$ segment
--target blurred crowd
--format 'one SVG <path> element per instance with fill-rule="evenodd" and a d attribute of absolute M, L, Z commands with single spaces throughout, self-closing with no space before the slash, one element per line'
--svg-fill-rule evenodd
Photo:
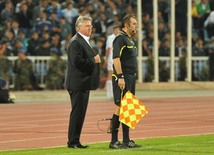
<path fill-rule="evenodd" d="M 103 37 L 105 39 L 108 34 L 112 33 L 112 25 L 119 22 L 119 19 L 126 13 L 135 13 L 134 10 L 136 10 L 136 1 L 127 1 L 121 0 L 117 1 L 109 0 L 105 1 L 99 0 L 79 0 L 75 1 L 67 0 L 21 0 L 6 0 L 1 3 L 0 7 L 1 17 L 1 26 L 0 35 L 2 36 L 2 40 L 7 43 L 6 56 L 16 56 L 21 51 L 30 56 L 50 56 L 50 48 L 54 47 L 58 49 L 60 55 L 66 55 L 66 44 L 75 33 L 75 21 L 79 15 L 89 15 L 93 18 L 94 36 L 92 36 L 92 39 L 96 45 L 97 38 Z"/>
<path fill-rule="evenodd" d="M 192 76 L 192 80 L 197 81 L 214 80 L 214 22 L 214 0 L 192 0 L 192 39 L 192 56 L 209 56 L 209 63 L 207 66 L 203 66 L 202 71 L 199 75 L 195 75 L 193 71 Z M 188 0 L 175 0 L 175 56 L 179 58 L 179 74 L 178 80 L 183 81 L 185 80 L 187 73 L 186 63 L 187 51 L 187 20 L 188 8 L 187 4 Z M 171 22 L 170 15 L 170 0 L 158 0 L 158 33 L 159 45 L 158 56 L 170 56 L 170 26 Z M 154 31 L 153 24 L 153 2 L 149 1 L 143 0 L 144 4 L 142 5 L 143 15 L 143 48 L 143 56 L 152 56 L 153 50 Z M 169 68 L 166 67 L 166 63 L 164 61 L 160 61 L 159 66 L 159 77 L 160 81 L 169 81 Z M 152 81 L 154 73 L 153 68 L 153 58 L 149 58 L 148 61 L 149 65 L 147 75 L 146 73 L 144 81 Z M 194 68 L 194 62 L 193 65 Z"/>
<path fill-rule="evenodd" d="M 66 47 L 67 43 L 75 33 L 75 21 L 79 15 L 90 15 L 93 20 L 93 35 L 90 42 L 93 47 L 99 54 L 103 56 L 103 61 L 105 61 L 105 46 L 107 37 L 112 34 L 114 25 L 120 25 L 120 20 L 124 15 L 128 13 L 136 15 L 137 9 L 137 0 L 0 0 L 0 46 L 0 76 L 9 82 L 11 71 L 16 75 L 16 80 L 14 88 L 17 90 L 26 90 L 39 89 L 36 78 L 33 72 L 32 62 L 27 56 L 50 56 L 49 68 L 46 79 L 46 89 L 62 89 L 63 78 L 66 66 L 66 62 L 62 60 L 61 56 L 66 56 Z M 208 56 L 213 57 L 214 37 L 214 23 L 213 0 L 192 0 L 193 35 L 192 42 L 193 42 L 192 56 Z M 159 56 L 170 56 L 170 0 L 158 0 L 158 18 L 159 52 Z M 175 54 L 179 57 L 185 57 L 187 42 L 187 20 L 186 16 L 187 12 L 187 0 L 176 0 L 176 33 L 175 37 L 176 43 L 176 49 Z M 142 16 L 143 55 L 152 58 L 154 33 L 153 26 L 153 4 L 152 0 L 142 0 Z M 164 62 L 160 66 L 161 81 L 167 81 L 170 76 Z M 151 81 L 152 67 L 148 65 L 151 68 L 143 81 Z M 13 65 L 7 58 L 11 56 L 19 56 Z M 102 77 L 106 76 L 106 69 L 102 68 Z M 210 68 L 211 80 L 213 80 L 213 75 L 214 71 Z M 148 64 L 152 64 L 152 59 L 148 59 Z M 185 69 L 181 76 L 185 78 Z M 213 63 L 213 58 L 208 62 Z M 137 35 L 134 39 L 137 41 Z M 185 80 L 181 78 L 179 80 Z"/>

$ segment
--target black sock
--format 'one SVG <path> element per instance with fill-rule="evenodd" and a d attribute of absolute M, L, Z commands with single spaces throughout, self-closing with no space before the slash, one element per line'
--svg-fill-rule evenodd
<path fill-rule="evenodd" d="M 119 120 L 119 116 L 114 114 L 113 113 L 112 122 L 112 136 L 111 143 L 116 143 L 114 142 L 118 141 L 118 133 L 120 124 Z"/>
<path fill-rule="evenodd" d="M 124 144 L 125 143 L 130 141 L 129 134 L 129 127 L 126 125 L 122 123 L 123 139 Z"/>

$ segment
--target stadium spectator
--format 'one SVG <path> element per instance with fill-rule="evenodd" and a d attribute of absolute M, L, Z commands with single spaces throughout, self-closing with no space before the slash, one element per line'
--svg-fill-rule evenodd
<path fill-rule="evenodd" d="M 93 22 L 93 26 L 95 35 L 100 36 L 106 37 L 107 22 L 106 24 L 107 19 L 105 13 L 101 13 L 100 15 L 99 13 L 99 18 L 98 18 Z"/>
<path fill-rule="evenodd" d="M 28 10 L 30 14 L 33 15 L 33 9 L 34 8 L 38 5 L 39 1 L 37 0 L 25 0 L 26 5 L 27 3 L 28 9 Z M 33 20 L 33 16 L 32 16 L 32 18 Z"/>
<path fill-rule="evenodd" d="M 104 2 L 100 0 L 92 0 L 90 1 L 91 3 L 94 11 L 95 10 L 99 10 L 100 5 L 104 5 Z"/>
<path fill-rule="evenodd" d="M 159 22 L 158 27 L 158 34 L 159 40 L 164 41 L 165 34 L 169 31 L 169 30 L 166 24 L 162 21 L 163 22 Z"/>
<path fill-rule="evenodd" d="M 61 49 L 60 52 L 61 50 L 61 55 L 64 56 L 68 55 L 67 54 L 67 45 L 70 40 L 72 37 L 71 33 L 70 33 L 66 35 L 65 39 L 62 40 L 60 44 L 61 44 Z"/>
<path fill-rule="evenodd" d="M 19 27 L 19 22 L 17 20 L 13 20 L 11 26 L 10 30 L 13 34 L 15 39 L 16 38 L 18 37 L 19 33 L 21 30 L 20 25 Z"/>
<path fill-rule="evenodd" d="M 166 61 L 160 61 L 159 59 L 159 81 L 162 82 L 167 82 L 169 79 L 169 68 L 167 66 Z"/>
<path fill-rule="evenodd" d="M 141 56 L 150 56 L 153 54 L 151 53 L 150 52 L 148 44 L 148 41 L 145 39 L 143 39 L 142 42 L 142 48 L 143 54 L 142 52 L 143 55 Z"/>
<path fill-rule="evenodd" d="M 13 33 L 10 31 L 6 31 L 4 36 L 3 39 L 7 40 L 6 53 L 7 56 L 12 56 L 17 55 L 13 53 L 14 46 L 15 40 Z"/>
<path fill-rule="evenodd" d="M 158 13 L 157 17 L 158 15 L 158 20 L 159 24 L 162 23 L 166 24 L 165 23 L 165 22 L 162 15 L 162 12 L 158 11 L 157 15 Z"/>
<path fill-rule="evenodd" d="M 202 28 L 203 28 L 204 22 L 209 14 L 211 10 L 210 7 L 209 1 L 207 0 L 200 0 L 197 4 L 196 2 L 196 7 L 199 18 L 199 29 Z"/>
<path fill-rule="evenodd" d="M 178 80 L 181 81 L 185 81 L 185 80 L 187 76 L 187 67 L 186 62 L 187 52 L 186 48 L 182 48 L 180 53 L 182 54 L 180 55 L 179 56 L 179 75 Z"/>
<path fill-rule="evenodd" d="M 41 44 L 42 42 L 46 41 L 50 42 L 51 40 L 51 36 L 49 32 L 50 31 L 45 31 L 42 35 L 42 37 L 40 39 Z"/>
<path fill-rule="evenodd" d="M 52 36 L 56 34 L 60 34 L 61 31 L 59 19 L 58 21 L 56 12 L 52 12 L 51 15 L 50 19 L 52 26 L 52 28 L 50 34 Z"/>
<path fill-rule="evenodd" d="M 20 0 L 16 2 L 15 5 L 15 14 L 19 13 L 21 9 L 21 5 L 24 3 L 26 3 L 26 0 Z"/>
<path fill-rule="evenodd" d="M 74 7 L 77 8 L 83 8 L 88 4 L 89 0 L 73 0 L 74 2 Z"/>
<path fill-rule="evenodd" d="M 66 65 L 62 58 L 61 59 L 60 54 L 57 48 L 52 48 L 51 47 L 50 52 L 51 57 L 48 63 L 49 68 L 48 69 L 46 83 L 46 88 L 51 90 L 55 90 L 62 89 L 63 87 L 64 78 L 65 74 Z"/>
<path fill-rule="evenodd" d="M 56 48 L 57 50 L 58 52 L 59 50 L 59 55 L 61 55 L 61 53 L 60 48 L 61 50 L 60 38 L 59 34 L 55 34 L 51 39 L 51 43 L 50 47 L 52 48 Z"/>
<path fill-rule="evenodd" d="M 205 39 L 209 40 L 213 35 L 214 37 L 214 11 L 211 11 L 204 23 L 205 32 L 206 31 L 207 31 L 205 35 L 206 35 Z"/>
<path fill-rule="evenodd" d="M 162 16 L 162 18 L 164 22 L 164 23 L 168 23 L 170 10 L 169 6 L 168 2 L 169 4 L 169 1 L 159 0 L 158 1 L 158 9 Z"/>
<path fill-rule="evenodd" d="M 152 21 L 151 16 L 147 13 L 143 13 L 142 19 L 143 18 L 142 20 L 143 24 L 142 22 L 144 30 L 147 32 L 148 28 L 149 28 L 149 25 Z M 149 33 L 145 33 L 147 34 Z"/>
<path fill-rule="evenodd" d="M 180 32 L 176 32 L 175 35 L 175 42 L 178 42 L 178 40 L 182 39 L 181 33 Z"/>
<path fill-rule="evenodd" d="M 170 32 L 166 32 L 164 38 L 165 39 L 166 39 L 170 40 L 171 38 Z"/>
<path fill-rule="evenodd" d="M 113 66 L 113 42 L 115 38 L 119 33 L 120 27 L 119 25 L 114 25 L 113 29 L 113 33 L 109 35 L 108 36 L 106 42 L 105 60 L 104 64 L 104 68 L 106 68 L 108 73 L 107 74 L 106 89 L 108 99 L 109 98 L 113 98 L 113 93 L 112 82 Z"/>
<path fill-rule="evenodd" d="M 175 18 L 176 32 L 180 32 L 181 34 L 181 36 L 186 36 L 187 34 L 187 0 L 176 0 L 175 11 Z"/>
<path fill-rule="evenodd" d="M 57 17 L 57 13 L 56 12 L 52 12 L 49 20 L 51 21 L 52 27 L 56 26 L 57 28 L 59 25 L 59 19 Z"/>
<path fill-rule="evenodd" d="M 44 11 L 46 12 L 47 11 L 48 1 L 49 0 L 40 0 L 39 3 L 39 5 L 38 5 L 33 8 L 32 7 L 33 13 L 33 23 L 36 23 L 36 21 L 39 17 L 40 19 L 40 13 Z"/>
<path fill-rule="evenodd" d="M 7 20 L 12 20 L 14 17 L 14 7 L 12 1 L 9 0 L 5 2 L 5 6 L 3 10 L 1 12 L 1 22 L 3 22 Z"/>
<path fill-rule="evenodd" d="M 58 20 L 63 16 L 61 6 L 62 5 L 58 3 L 58 0 L 51 0 L 50 3 L 50 4 L 47 8 L 47 12 L 48 20 L 50 18 L 51 14 L 51 13 L 55 12 L 57 16 L 57 20 Z"/>
<path fill-rule="evenodd" d="M 27 51 L 23 44 L 23 40 L 20 38 L 19 38 L 15 39 L 15 41 L 14 46 L 12 51 L 13 55 L 14 56 L 18 56 L 18 53 L 21 52 L 26 54 L 27 52 Z"/>
<path fill-rule="evenodd" d="M 127 4 L 126 3 L 125 8 L 124 7 L 120 15 L 120 19 L 121 19 L 127 14 L 136 14 L 136 9 L 137 11 L 136 7 L 135 9 L 131 6 L 133 5 Z"/>
<path fill-rule="evenodd" d="M 32 27 L 31 22 L 32 24 L 32 15 L 30 9 L 29 9 L 27 4 L 26 3 L 22 3 L 21 5 L 20 12 L 19 11 L 16 15 L 16 17 L 19 23 L 20 28 L 25 32 L 28 37 L 30 35 L 30 31 Z"/>
<path fill-rule="evenodd" d="M 79 15 L 78 11 L 75 7 L 74 9 L 74 4 L 73 3 L 69 1 L 68 3 L 67 1 L 66 8 L 62 10 L 62 13 L 66 20 L 69 24 L 72 24 L 73 20 L 73 18 Z"/>
<path fill-rule="evenodd" d="M 67 20 L 63 17 L 60 18 L 60 22 L 59 26 L 61 30 L 60 34 L 61 40 L 64 40 L 65 39 L 67 34 L 72 34 L 71 25 L 66 21 Z"/>
<path fill-rule="evenodd" d="M 40 18 L 38 19 L 37 20 L 34 28 L 37 32 L 38 30 L 38 32 L 40 36 L 45 32 L 43 31 L 48 31 L 50 34 L 52 30 L 52 25 L 51 21 L 49 21 L 47 17 L 47 13 L 44 11 L 40 13 Z"/>
<path fill-rule="evenodd" d="M 27 57 L 24 52 L 20 51 L 19 51 L 18 55 L 18 59 L 15 60 L 14 68 L 14 72 L 16 76 L 15 77 L 15 90 L 33 90 L 32 79 L 33 75 L 34 77 L 33 69 L 33 65 L 31 60 L 27 58 Z"/>
<path fill-rule="evenodd" d="M 121 25 L 121 21 L 119 20 L 119 16 L 118 15 L 114 15 L 112 19 L 108 20 L 107 27 L 107 28 L 106 32 L 107 30 L 106 34 L 107 36 L 112 34 L 113 33 L 113 29 L 115 25 Z"/>
<path fill-rule="evenodd" d="M 97 39 L 95 45 L 93 47 L 94 51 L 99 54 L 101 62 L 100 67 L 100 83 L 99 88 L 104 88 L 106 83 L 106 78 L 107 72 L 106 68 L 103 67 L 104 63 L 105 51 L 104 47 L 105 49 L 105 41 L 106 41 L 104 37 L 99 37 L 98 41 Z"/>
<path fill-rule="evenodd" d="M 16 39 L 19 39 L 22 43 L 23 48 L 22 46 L 22 48 L 25 53 L 27 52 L 28 44 L 28 40 L 25 33 L 22 31 L 20 31 L 18 35 L 18 38 Z"/>
<path fill-rule="evenodd" d="M 192 11 L 191 9 L 192 14 L 193 26 L 194 29 L 198 30 L 200 27 L 199 22 L 200 24 L 200 16 L 197 10 L 196 5 L 196 0 L 192 0 Z"/>
<path fill-rule="evenodd" d="M 153 17 L 153 1 L 149 0 L 142 0 L 142 9 L 145 14 L 149 14 L 150 17 Z"/>
<path fill-rule="evenodd" d="M 6 55 L 6 51 L 7 41 L 5 40 L 1 40 L 0 43 L 0 67 L 1 65 L 0 70 L 0 78 L 1 78 L 8 82 L 9 83 L 12 70 L 12 62 L 8 59 Z"/>
<path fill-rule="evenodd" d="M 6 34 L 4 33 L 11 30 L 12 20 L 6 20 L 5 22 L 4 20 L 4 24 L 3 22 L 0 29 L 0 36 L 4 36 Z"/>
<path fill-rule="evenodd" d="M 50 56 L 50 44 L 49 40 L 45 40 L 43 41 L 42 41 L 40 45 L 36 50 L 35 52 L 37 56 Z"/>
<path fill-rule="evenodd" d="M 38 47 L 39 49 L 40 44 L 39 35 L 37 31 L 33 31 L 35 32 L 32 32 L 32 34 L 29 40 L 28 41 L 28 49 L 27 53 L 31 56 L 36 56 L 37 55 L 36 51 Z"/>
<path fill-rule="evenodd" d="M 121 13 L 119 9 L 114 1 L 108 0 L 107 2 L 108 8 L 106 9 L 107 13 L 107 18 L 109 19 L 113 19 L 116 14 L 117 16 L 121 14 L 119 13 Z"/>
<path fill-rule="evenodd" d="M 183 38 L 181 38 L 177 40 L 175 50 L 175 56 L 179 56 L 179 57 L 183 56 L 184 52 L 183 54 L 184 50 L 186 53 L 185 39 Z"/>
<path fill-rule="evenodd" d="M 159 56 L 170 56 L 170 41 L 167 39 L 165 39 L 160 46 L 159 51 Z"/>
<path fill-rule="evenodd" d="M 195 44 L 192 49 L 192 56 L 205 56 L 206 54 L 204 44 L 204 42 L 202 38 L 198 38 Z"/>
<path fill-rule="evenodd" d="M 148 43 L 148 46 L 153 46 L 154 37 L 153 26 L 151 23 L 149 29 L 152 31 L 148 31 L 148 37 L 146 38 Z"/>

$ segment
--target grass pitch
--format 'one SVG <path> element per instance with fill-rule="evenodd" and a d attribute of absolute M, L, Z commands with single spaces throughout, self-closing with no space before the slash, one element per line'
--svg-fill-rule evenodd
<path fill-rule="evenodd" d="M 91 144 L 89 145 L 90 147 L 86 149 L 70 149 L 66 147 L 55 148 L 39 149 L 22 150 L 8 151 L 0 151 L 0 155 L 213 155 L 214 153 L 214 134 L 209 134 L 211 135 L 188 136 L 177 137 L 159 138 L 143 139 L 139 140 L 135 140 L 136 143 L 142 145 L 142 147 L 141 148 L 131 149 L 127 149 L 113 150 L 108 148 L 109 143 L 101 143 Z"/>

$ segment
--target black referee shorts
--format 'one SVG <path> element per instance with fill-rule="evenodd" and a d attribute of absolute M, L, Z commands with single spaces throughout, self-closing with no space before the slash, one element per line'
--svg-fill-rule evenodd
<path fill-rule="evenodd" d="M 118 106 L 120 106 L 121 99 L 128 90 L 134 94 L 135 94 L 135 88 L 136 78 L 136 74 L 124 74 L 125 85 L 125 89 L 122 91 L 118 85 L 118 79 L 116 75 L 114 74 L 113 73 L 112 80 L 113 89 L 114 103 Z"/>

